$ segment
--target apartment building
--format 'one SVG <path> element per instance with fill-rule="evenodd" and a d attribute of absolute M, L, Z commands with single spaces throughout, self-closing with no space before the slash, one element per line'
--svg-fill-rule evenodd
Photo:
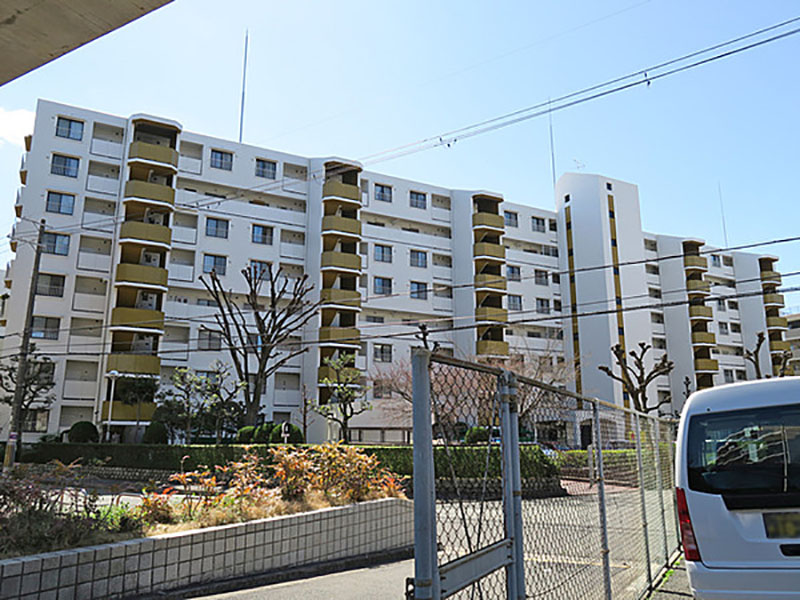
<path fill-rule="evenodd" d="M 800 373 L 800 313 L 795 310 L 787 309 L 790 311 L 785 316 L 787 320 L 788 330 L 786 334 L 786 338 L 791 354 L 790 364 L 791 364 L 793 373 Z"/>
<path fill-rule="evenodd" d="M 364 441 L 399 441 L 408 438 L 410 411 L 400 398 L 387 398 L 379 379 L 407 368 L 418 325 L 425 322 L 442 351 L 461 357 L 506 360 L 564 372 L 569 386 L 623 403 L 625 399 L 595 368 L 608 362 L 609 347 L 618 341 L 648 341 L 679 363 L 675 374 L 656 386 L 679 400 L 683 378 L 690 375 L 695 389 L 741 376 L 752 377 L 740 354 L 750 332 L 771 328 L 764 364 L 784 340 L 775 313 L 779 295 L 726 301 L 724 307 L 707 305 L 711 285 L 735 292 L 779 285 L 773 257 L 735 253 L 706 254 L 702 241 L 643 233 L 636 186 L 596 175 L 566 174 L 558 184 L 555 212 L 510 202 L 494 190 L 456 190 L 365 171 L 358 162 L 336 157 L 307 158 L 188 132 L 173 120 L 139 114 L 124 118 L 41 100 L 21 165 L 12 248 L 17 253 L 4 276 L 10 297 L 7 325 L 9 335 L 21 330 L 29 286 L 37 224 L 44 218 L 47 223 L 32 333 L 38 350 L 54 358 L 55 403 L 26 417 L 37 426 L 25 438 L 64 430 L 77 420 L 111 421 L 113 431 L 130 440 L 153 413 L 153 404 L 135 408 L 110 399 L 117 377 L 151 377 L 166 382 L 177 367 L 206 371 L 215 360 L 229 361 L 214 320 L 216 310 L 199 277 L 215 270 L 227 288 L 241 294 L 246 288 L 241 270 L 280 265 L 287 277 L 309 276 L 322 309 L 290 346 L 305 344 L 309 350 L 291 360 L 270 380 L 262 398 L 264 417 L 276 421 L 297 420 L 304 395 L 328 399 L 326 358 L 343 352 L 356 354 L 356 366 L 376 382 L 367 391 L 376 408 L 355 419 L 355 436 Z M 682 298 L 693 305 L 583 317 L 592 307 L 616 305 L 634 309 L 640 295 L 654 302 L 662 298 Z M 308 437 L 320 440 L 332 434 L 317 416 Z M 0 412 L 0 440 L 8 434 L 7 415 Z"/>

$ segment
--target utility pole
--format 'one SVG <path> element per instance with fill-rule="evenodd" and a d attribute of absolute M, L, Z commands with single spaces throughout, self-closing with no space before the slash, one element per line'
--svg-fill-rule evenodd
<path fill-rule="evenodd" d="M 24 383 L 27 370 L 27 362 L 29 350 L 35 297 L 38 283 L 39 271 L 46 223 L 43 218 L 40 222 L 34 257 L 31 286 L 29 291 L 27 308 L 22 336 L 19 361 L 16 376 L 16 383 L 9 434 L 4 463 L 4 470 L 11 468 L 19 454 L 21 446 L 22 422 L 22 403 L 25 390 Z"/>

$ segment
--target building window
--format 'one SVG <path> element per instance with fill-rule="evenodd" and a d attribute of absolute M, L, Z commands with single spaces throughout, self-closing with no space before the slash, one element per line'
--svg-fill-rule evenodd
<path fill-rule="evenodd" d="M 423 209 L 427 209 L 427 198 L 425 193 L 410 191 L 410 206 L 414 208 Z"/>
<path fill-rule="evenodd" d="M 608 191 L 612 191 L 613 189 L 613 187 L 611 183 L 610 182 L 606 182 L 606 188 Z"/>
<path fill-rule="evenodd" d="M 653 239 L 645 239 L 644 241 L 644 245 L 645 249 L 649 251 L 656 252 L 657 250 L 657 241 Z"/>
<path fill-rule="evenodd" d="M 743 381 L 747 380 L 746 371 L 747 370 L 741 369 L 737 369 L 735 372 L 737 382 L 738 381 Z"/>
<path fill-rule="evenodd" d="M 504 211 L 504 217 L 505 225 L 508 227 L 518 227 L 518 213 L 510 211 Z"/>
<path fill-rule="evenodd" d="M 410 250 L 410 266 L 415 267 L 423 268 L 427 268 L 427 253 L 423 251 L 415 250 Z"/>
<path fill-rule="evenodd" d="M 548 286 L 548 275 L 547 271 L 536 269 L 534 275 L 534 280 L 536 285 Z"/>
<path fill-rule="evenodd" d="M 65 256 L 69 254 L 69 244 L 70 238 L 68 235 L 45 232 L 43 238 L 43 253 L 52 254 Z"/>
<path fill-rule="evenodd" d="M 507 265 L 507 279 L 510 281 L 521 281 L 521 267 L 512 265 Z"/>
<path fill-rule="evenodd" d="M 719 334 L 722 335 L 728 335 L 729 331 L 727 322 L 719 322 L 718 325 Z"/>
<path fill-rule="evenodd" d="M 63 297 L 64 293 L 65 280 L 65 276 L 52 274 L 40 273 L 37 280 L 36 293 L 38 295 L 57 297 Z"/>
<path fill-rule="evenodd" d="M 366 322 L 369 323 L 384 323 L 385 318 L 383 316 L 367 315 L 366 318 Z"/>
<path fill-rule="evenodd" d="M 59 336 L 60 318 L 48 317 L 34 316 L 32 320 L 31 336 L 34 338 L 41 339 L 57 340 Z"/>
<path fill-rule="evenodd" d="M 387 245 L 375 244 L 374 247 L 374 258 L 376 262 L 392 263 L 392 247 Z"/>
<path fill-rule="evenodd" d="M 734 371 L 731 369 L 723 369 L 724 381 L 726 383 L 734 383 Z"/>
<path fill-rule="evenodd" d="M 252 229 L 252 242 L 257 244 L 268 245 L 272 245 L 273 241 L 273 228 L 263 225 L 253 224 Z"/>
<path fill-rule="evenodd" d="M 543 254 L 547 256 L 555 257 L 559 256 L 557 247 L 553 246 L 544 245 L 543 247 L 542 245 Z"/>
<path fill-rule="evenodd" d="M 531 218 L 532 222 L 532 230 L 535 232 L 546 232 L 546 220 L 543 218 L 534 216 Z"/>
<path fill-rule="evenodd" d="M 663 324 L 664 322 L 664 317 L 662 313 L 651 313 L 651 322 L 657 324 Z"/>
<path fill-rule="evenodd" d="M 389 344 L 373 344 L 373 358 L 375 362 L 381 362 L 388 363 L 392 362 L 392 346 Z"/>
<path fill-rule="evenodd" d="M 78 158 L 70 157 L 57 154 L 52 154 L 51 170 L 51 174 L 77 178 L 80 162 Z"/>
<path fill-rule="evenodd" d="M 722 312 L 726 312 L 726 300 L 722 299 L 718 299 L 717 302 L 717 307 L 718 311 Z"/>
<path fill-rule="evenodd" d="M 276 179 L 277 164 L 276 162 L 263 159 L 256 159 L 255 174 L 258 177 L 265 178 L 273 180 Z"/>
<path fill-rule="evenodd" d="M 507 302 L 508 310 L 513 311 L 522 311 L 522 295 L 507 295 Z"/>
<path fill-rule="evenodd" d="M 379 295 L 392 295 L 392 279 L 390 278 L 376 276 L 374 279 L 374 294 Z"/>
<path fill-rule="evenodd" d="M 657 265 L 653 264 L 646 264 L 646 270 L 647 274 L 652 274 L 656 275 L 659 274 L 659 268 Z"/>
<path fill-rule="evenodd" d="M 427 284 L 423 282 L 417 282 L 411 281 L 411 292 L 410 296 L 412 299 L 416 299 L 427 300 Z"/>
<path fill-rule="evenodd" d="M 46 205 L 46 211 L 53 213 L 72 215 L 74 210 L 75 195 L 62 193 L 49 191 L 47 196 Z"/>
<path fill-rule="evenodd" d="M 206 220 L 206 236 L 227 239 L 228 237 L 228 228 L 229 224 L 227 220 L 208 217 Z"/>
<path fill-rule="evenodd" d="M 434 296 L 438 297 L 447 298 L 452 298 L 452 287 L 448 285 L 433 283 Z"/>
<path fill-rule="evenodd" d="M 390 186 L 379 184 L 375 184 L 375 199 L 385 202 L 392 202 L 392 189 Z"/>
<path fill-rule="evenodd" d="M 268 271 L 270 263 L 264 261 L 256 260 L 250 260 L 250 267 L 251 273 L 254 278 L 259 279 L 265 276 Z"/>
<path fill-rule="evenodd" d="M 204 254 L 203 261 L 203 273 L 209 273 L 216 272 L 217 275 L 224 276 L 226 273 L 226 266 L 227 262 L 226 257 L 217 255 Z"/>
<path fill-rule="evenodd" d="M 550 300 L 543 298 L 536 298 L 536 312 L 543 314 L 550 314 Z"/>
<path fill-rule="evenodd" d="M 200 329 L 198 337 L 198 350 L 220 350 L 222 347 L 222 332 L 205 329 Z"/>
<path fill-rule="evenodd" d="M 658 288 L 649 288 L 648 290 L 650 298 L 654 298 L 658 299 L 662 298 L 662 294 L 660 289 Z"/>
<path fill-rule="evenodd" d="M 21 428 L 23 432 L 34 433 L 46 433 L 48 428 L 49 410 L 43 409 L 22 409 Z"/>
<path fill-rule="evenodd" d="M 555 299 L 554 298 L 553 305 L 553 310 L 556 312 L 561 312 L 562 310 L 562 304 L 561 300 Z"/>
<path fill-rule="evenodd" d="M 733 259 L 731 256 L 723 256 L 723 265 L 727 267 L 733 267 L 734 264 Z"/>
<path fill-rule="evenodd" d="M 557 220 L 553 219 L 549 219 L 549 229 L 552 233 L 557 231 Z"/>
<path fill-rule="evenodd" d="M 730 323 L 730 331 L 733 333 L 741 333 L 741 325 L 738 323 L 732 323 L 734 322 Z"/>
<path fill-rule="evenodd" d="M 713 267 L 721 267 L 721 256 L 712 254 L 711 257 L 711 262 Z"/>
<path fill-rule="evenodd" d="M 232 170 L 233 154 L 229 152 L 211 149 L 211 157 L 210 166 L 214 168 L 230 171 Z"/>
<path fill-rule="evenodd" d="M 560 274 L 555 272 L 551 274 L 551 276 L 553 284 L 560 284 Z"/>
<path fill-rule="evenodd" d="M 738 301 L 736 301 L 730 300 L 732 301 L 728 301 L 728 307 L 732 310 L 738 310 Z"/>
<path fill-rule="evenodd" d="M 666 344 L 666 339 L 664 338 L 658 337 L 654 337 L 653 340 L 653 348 L 658 349 L 666 349 L 667 345 Z"/>
<path fill-rule="evenodd" d="M 80 121 L 75 120 L 62 117 L 57 118 L 56 136 L 80 141 L 82 139 L 84 127 L 84 123 Z"/>
<path fill-rule="evenodd" d="M 391 396 L 391 388 L 387 386 L 385 382 L 381 380 L 374 380 L 373 385 L 372 392 L 373 398 L 377 399 L 390 398 Z"/>

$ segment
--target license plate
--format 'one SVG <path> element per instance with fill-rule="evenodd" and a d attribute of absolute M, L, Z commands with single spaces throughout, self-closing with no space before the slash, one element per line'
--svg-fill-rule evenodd
<path fill-rule="evenodd" d="M 763 518 L 765 526 L 767 538 L 800 538 L 800 513 L 796 512 L 786 513 L 779 512 L 775 513 L 767 513 L 763 514 Z"/>

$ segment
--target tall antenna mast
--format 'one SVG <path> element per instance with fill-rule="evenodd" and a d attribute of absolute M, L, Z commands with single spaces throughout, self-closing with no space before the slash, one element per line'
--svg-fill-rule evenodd
<path fill-rule="evenodd" d="M 721 188 L 721 184 L 718 180 L 718 192 L 720 207 L 723 232 L 724 242 L 726 247 L 729 247 L 726 225 L 725 217 L 723 200 Z"/>
<path fill-rule="evenodd" d="M 549 126 L 550 146 L 551 162 L 552 180 L 553 188 L 555 191 L 556 181 L 556 170 L 554 150 L 554 144 L 553 125 L 552 120 L 551 99 L 548 99 L 548 108 Z"/>
<path fill-rule="evenodd" d="M 246 82 L 247 62 L 247 58 L 249 38 L 249 30 L 246 31 L 244 46 L 243 71 L 242 80 L 241 106 L 240 109 L 239 136 L 239 143 L 242 143 L 244 116 L 245 102 Z"/>

